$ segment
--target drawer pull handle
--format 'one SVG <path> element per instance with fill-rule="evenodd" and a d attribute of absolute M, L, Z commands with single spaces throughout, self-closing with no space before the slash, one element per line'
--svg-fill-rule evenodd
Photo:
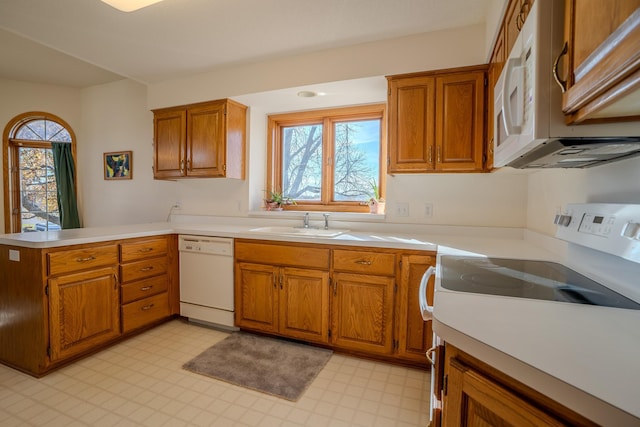
<path fill-rule="evenodd" d="M 355 263 L 362 265 L 370 265 L 373 263 L 369 260 L 358 260 L 360 261 L 355 261 Z"/>
<path fill-rule="evenodd" d="M 141 287 L 140 290 L 143 291 L 147 291 L 152 289 L 154 287 L 152 286 L 143 286 L 145 287 Z"/>
<path fill-rule="evenodd" d="M 147 247 L 139 249 L 139 253 L 140 252 L 144 253 L 149 252 L 153 250 L 153 248 Z"/>
<path fill-rule="evenodd" d="M 150 310 L 150 309 L 154 307 L 154 304 L 151 304 L 141 307 L 141 310 L 144 311 Z"/>
<path fill-rule="evenodd" d="M 436 349 L 437 346 L 434 346 L 432 347 L 426 351 L 426 357 L 431 365 L 435 365 L 435 359 L 432 355 Z"/>
<path fill-rule="evenodd" d="M 81 263 L 91 261 L 96 259 L 96 257 L 94 256 L 88 256 L 90 257 L 82 258 L 77 258 L 76 261 L 77 262 Z"/>
<path fill-rule="evenodd" d="M 154 267 L 150 266 L 142 268 L 141 267 L 140 271 L 144 272 L 153 270 Z"/>

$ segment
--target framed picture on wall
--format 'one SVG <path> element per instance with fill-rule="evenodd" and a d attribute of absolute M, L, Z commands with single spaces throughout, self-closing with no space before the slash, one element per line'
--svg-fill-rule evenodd
<path fill-rule="evenodd" d="M 132 179 L 132 151 L 121 151 L 117 152 L 112 152 L 104 153 L 104 180 L 125 179 Z"/>

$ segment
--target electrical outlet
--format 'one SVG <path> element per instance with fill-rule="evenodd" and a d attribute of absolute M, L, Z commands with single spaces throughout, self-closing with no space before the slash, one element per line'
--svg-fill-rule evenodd
<path fill-rule="evenodd" d="M 433 215 L 433 204 L 431 203 L 425 203 L 424 208 L 424 216 L 427 217 L 432 217 Z"/>
<path fill-rule="evenodd" d="M 407 202 L 397 202 L 396 204 L 396 208 L 395 213 L 397 217 L 408 217 L 409 215 L 409 203 Z"/>

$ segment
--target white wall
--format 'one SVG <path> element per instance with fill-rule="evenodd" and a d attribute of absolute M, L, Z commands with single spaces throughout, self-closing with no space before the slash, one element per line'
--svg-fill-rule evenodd
<path fill-rule="evenodd" d="M 165 221 L 175 197 L 177 182 L 153 180 L 153 116 L 146 106 L 147 95 L 145 86 L 129 80 L 123 80 L 116 82 L 88 88 L 82 91 L 82 110 L 83 138 L 82 149 L 78 148 L 78 163 L 82 165 L 78 178 L 83 202 L 84 226 L 102 226 L 161 221 Z M 132 180 L 104 180 L 103 153 L 121 150 L 133 151 Z"/>
<path fill-rule="evenodd" d="M 640 204 L 640 158 L 633 158 L 588 169 L 573 170 L 567 169 L 542 170 L 533 173 L 528 177 L 527 228 L 551 235 L 555 235 L 555 227 L 553 223 L 554 215 L 559 211 L 564 211 L 568 203 L 598 202 L 607 203 L 631 203 Z"/>
<path fill-rule="evenodd" d="M 78 150 L 82 144 L 82 130 L 80 100 L 81 96 L 80 89 L 56 86 L 28 83 L 11 80 L 0 79 L 0 125 L 3 130 L 10 120 L 20 114 L 31 111 L 39 111 L 54 114 L 67 122 L 72 128 L 78 140 Z M 4 198 L 0 198 L 0 225 L 4 231 Z M 2 173 L 0 175 L 0 185 L 4 186 Z M 4 154 L 0 152 L 0 159 Z"/>

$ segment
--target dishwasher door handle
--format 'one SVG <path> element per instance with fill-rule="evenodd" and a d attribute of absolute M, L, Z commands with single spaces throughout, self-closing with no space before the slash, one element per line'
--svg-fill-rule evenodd
<path fill-rule="evenodd" d="M 433 316 L 433 306 L 430 306 L 427 301 L 427 286 L 428 282 L 432 275 L 434 275 L 436 270 L 434 266 L 430 266 L 424 274 L 421 280 L 419 291 L 419 304 L 423 320 L 427 321 L 432 320 Z"/>

